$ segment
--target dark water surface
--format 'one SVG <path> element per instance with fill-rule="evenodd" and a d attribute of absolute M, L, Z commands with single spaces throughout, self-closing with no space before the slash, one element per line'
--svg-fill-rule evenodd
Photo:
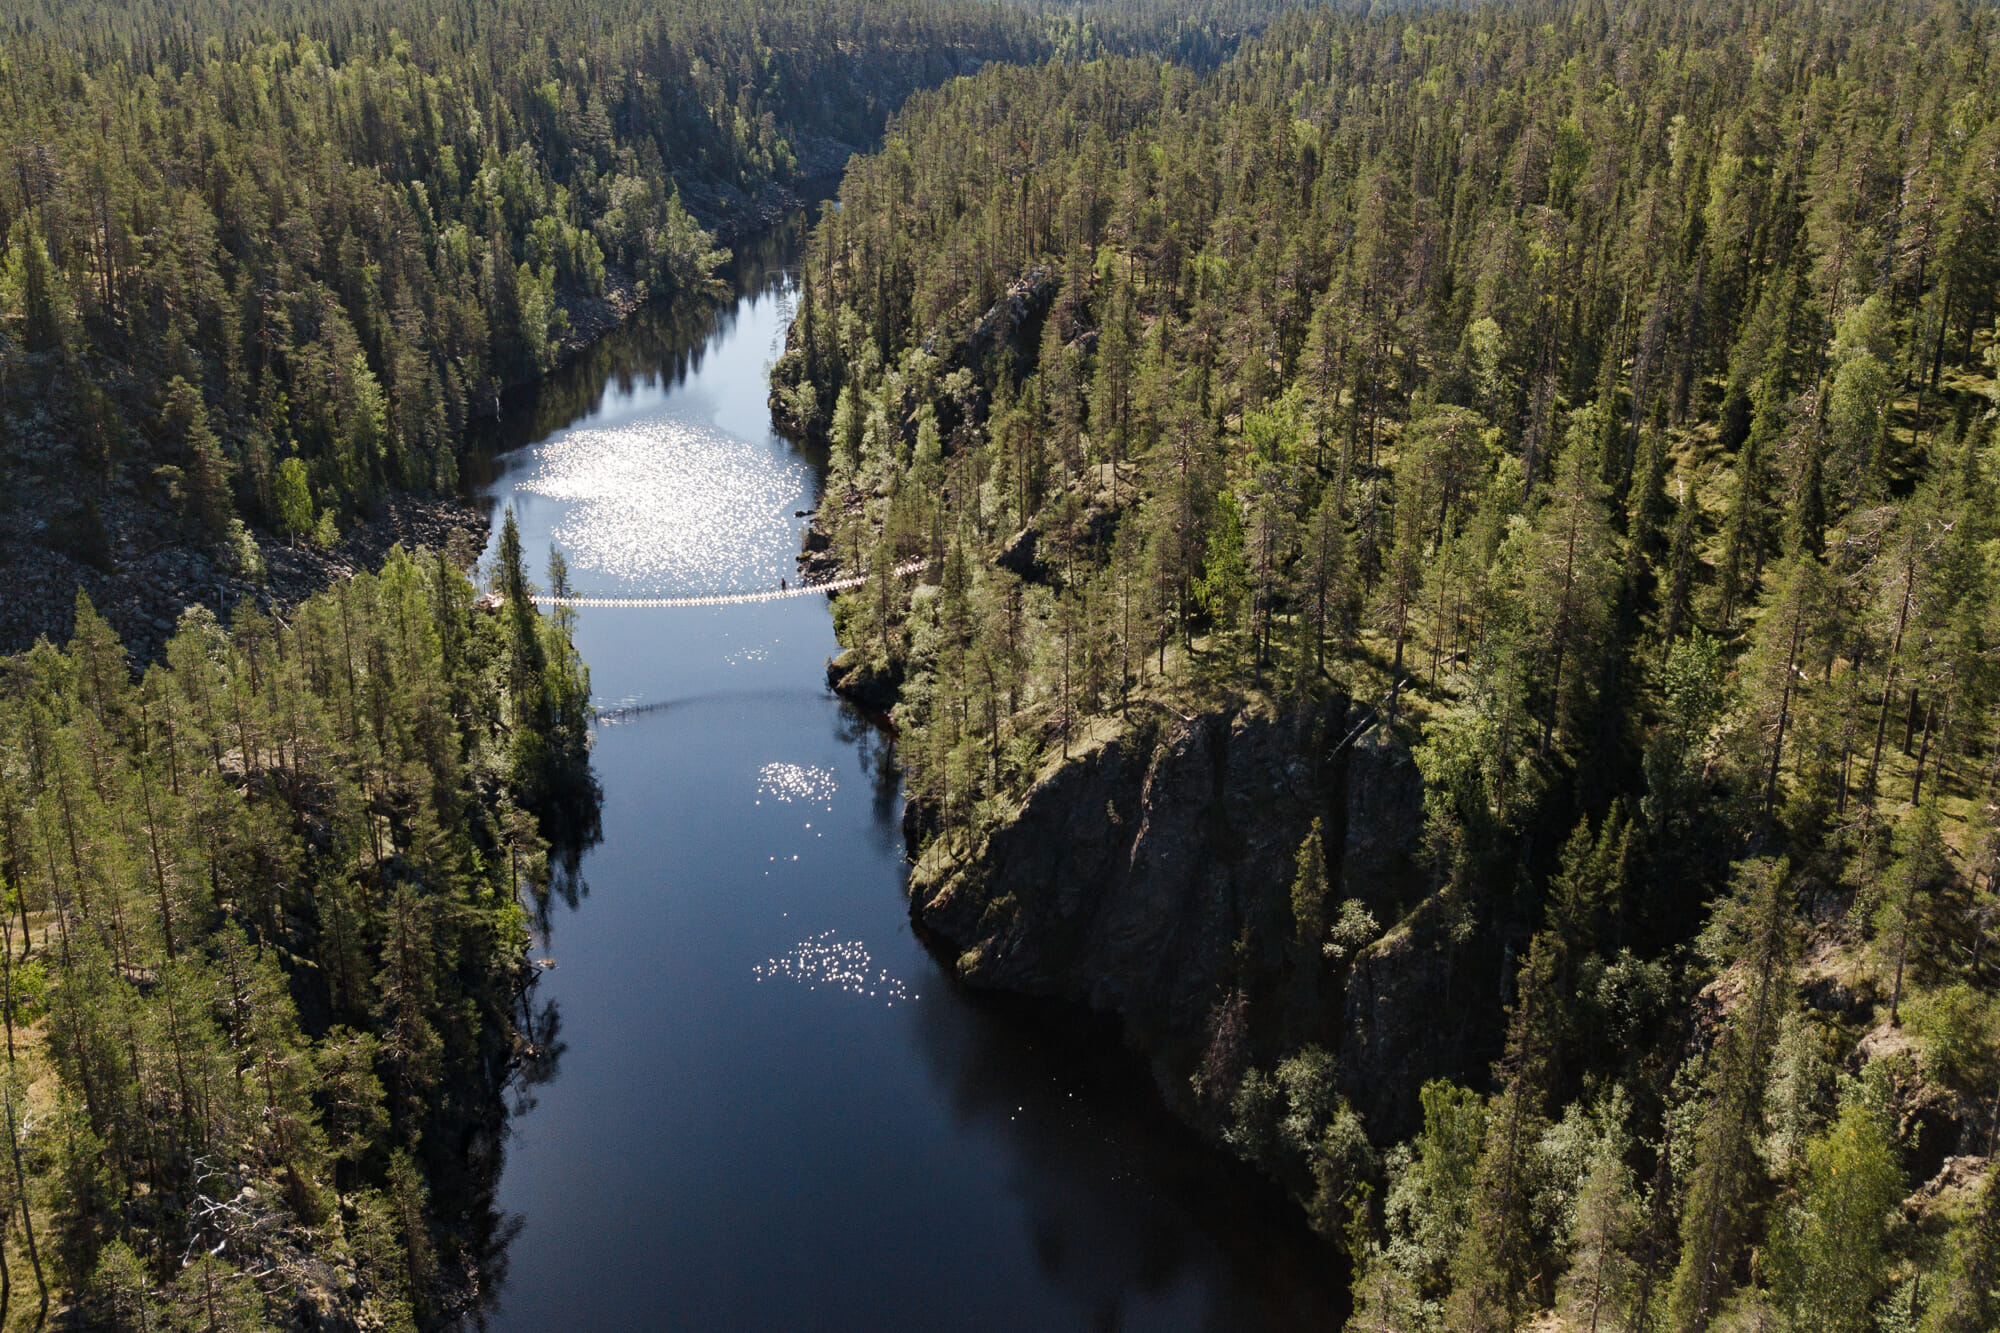
<path fill-rule="evenodd" d="M 508 1140 L 498 1203 L 521 1220 L 489 1326 L 500 1329 L 1239 1329 L 1335 1327 L 1339 1314 L 1335 1263 L 1275 1194 L 1174 1125 L 1109 1036 L 1073 1013 L 1030 1012 L 956 990 L 912 934 L 904 902 L 899 790 L 888 743 L 823 687 L 823 660 L 837 650 L 824 598 L 713 609 L 584 609 L 576 633 L 603 713 L 594 760 L 604 791 L 602 840 L 583 856 L 576 892 L 551 904 L 535 953 L 553 962 L 536 995 L 558 1015 L 560 1052 L 547 1081 L 523 1090 Z M 765 379 L 792 308 L 784 237 L 771 255 L 741 264 L 741 299 L 699 319 L 660 312 L 612 339 L 507 420 L 482 494 L 514 507 L 531 555 L 561 545 L 578 592 L 667 595 L 774 587 L 787 575 L 819 464 L 769 431 Z"/>

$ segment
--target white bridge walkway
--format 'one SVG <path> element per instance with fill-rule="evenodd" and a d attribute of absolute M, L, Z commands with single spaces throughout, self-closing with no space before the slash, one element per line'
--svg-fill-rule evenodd
<path fill-rule="evenodd" d="M 834 593 L 858 588 L 866 584 L 869 576 L 860 576 L 815 583 L 803 583 L 776 590 L 676 597 L 613 597 L 574 595 L 559 598 L 539 593 L 534 600 L 541 605 L 593 608 L 647 608 L 713 607 L 767 602 L 816 594 Z M 893 572 L 899 576 L 908 576 L 922 571 L 927 561 L 915 560 L 896 566 Z"/>

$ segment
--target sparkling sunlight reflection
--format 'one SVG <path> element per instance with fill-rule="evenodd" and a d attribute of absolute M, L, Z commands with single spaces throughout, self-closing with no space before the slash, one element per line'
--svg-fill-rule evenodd
<path fill-rule="evenodd" d="M 587 576 L 598 573 L 661 592 L 709 593 L 758 590 L 788 569 L 795 536 L 790 507 L 810 484 L 807 465 L 707 426 L 658 418 L 611 429 L 579 429 L 546 443 L 538 452 L 536 471 L 518 482 L 519 489 L 569 503 L 552 534 L 568 553 L 573 578 L 579 588 L 593 590 L 602 582 Z"/>

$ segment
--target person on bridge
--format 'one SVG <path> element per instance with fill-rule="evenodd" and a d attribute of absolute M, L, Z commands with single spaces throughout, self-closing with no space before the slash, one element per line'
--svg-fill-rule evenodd
<path fill-rule="evenodd" d="M 781 575 L 781 591 L 788 590 L 788 581 Z"/>

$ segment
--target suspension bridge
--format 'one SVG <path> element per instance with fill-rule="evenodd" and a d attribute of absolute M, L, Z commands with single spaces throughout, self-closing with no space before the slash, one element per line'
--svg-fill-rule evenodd
<path fill-rule="evenodd" d="M 625 597 L 582 595 L 556 596 L 538 593 L 534 600 L 540 605 L 585 608 L 624 608 L 645 609 L 742 605 L 846 591 L 864 586 L 871 576 L 864 575 L 813 583 L 802 583 L 773 590 L 672 597 Z M 893 571 L 898 577 L 907 577 L 923 570 L 928 562 L 914 559 L 896 566 Z"/>

